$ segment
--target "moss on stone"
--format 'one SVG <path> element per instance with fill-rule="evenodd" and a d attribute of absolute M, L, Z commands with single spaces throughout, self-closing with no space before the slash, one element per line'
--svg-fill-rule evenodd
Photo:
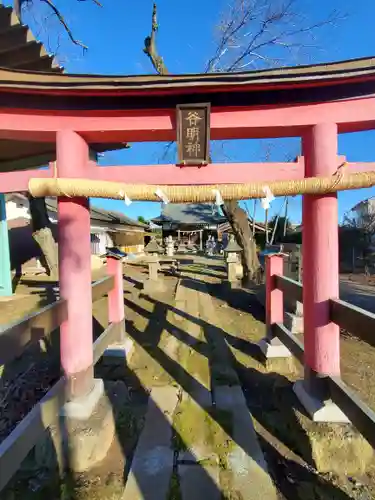
<path fill-rule="evenodd" d="M 175 471 L 174 471 L 171 477 L 168 494 L 167 495 L 167 500 L 182 500 L 179 477 L 177 472 Z"/>

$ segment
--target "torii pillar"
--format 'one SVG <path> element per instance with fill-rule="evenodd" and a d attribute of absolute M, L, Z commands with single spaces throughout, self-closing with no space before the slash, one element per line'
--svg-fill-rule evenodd
<path fill-rule="evenodd" d="M 347 416 L 330 399 L 329 387 L 327 376 L 340 376 L 340 328 L 330 320 L 330 312 L 329 299 L 339 297 L 339 255 L 338 232 L 338 208 L 337 193 L 319 195 L 303 195 L 303 297 L 304 319 L 304 367 L 305 371 L 304 380 L 296 383 L 293 389 L 302 403 L 315 421 L 338 422 L 348 422 Z M 338 167 L 337 144 L 337 125 L 333 123 L 323 123 L 312 126 L 303 137 L 303 151 L 305 159 L 305 177 L 329 176 L 335 173 Z"/>
<path fill-rule="evenodd" d="M 59 264 L 60 296 L 67 301 L 68 319 L 61 324 L 60 335 L 61 365 L 67 380 L 67 394 L 68 402 L 64 407 L 64 413 L 73 418 L 86 419 L 90 416 L 103 392 L 103 382 L 99 380 L 94 381 L 93 368 L 92 294 L 91 281 L 90 215 L 89 200 L 85 198 L 75 197 L 76 198 L 58 197 Z M 77 178 L 86 176 L 89 163 L 89 150 L 88 145 L 82 137 L 74 131 L 65 130 L 57 132 L 57 169 L 59 177 Z"/>

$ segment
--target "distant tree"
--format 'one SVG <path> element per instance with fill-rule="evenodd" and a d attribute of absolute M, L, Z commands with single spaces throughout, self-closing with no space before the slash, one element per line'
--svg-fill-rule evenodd
<path fill-rule="evenodd" d="M 365 268 L 365 273 L 370 275 L 370 267 L 374 266 L 375 256 L 374 248 L 375 226 L 375 209 L 368 201 L 366 207 L 366 204 L 362 210 L 353 210 L 344 215 L 343 227 L 350 228 L 357 231 L 356 241 L 362 254 L 363 263 Z"/>
<path fill-rule="evenodd" d="M 148 222 L 143 216 L 138 216 L 137 220 L 138 220 L 139 223 L 146 224 L 147 226 Z"/>

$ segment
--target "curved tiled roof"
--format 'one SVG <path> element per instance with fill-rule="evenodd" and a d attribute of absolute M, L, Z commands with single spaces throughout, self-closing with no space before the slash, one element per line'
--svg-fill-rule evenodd
<path fill-rule="evenodd" d="M 0 6 L 0 74 L 5 75 L 25 75 L 29 74 L 38 75 L 47 74 L 56 76 L 58 74 L 62 75 L 64 68 L 58 64 L 53 55 L 47 52 L 43 44 L 35 38 L 29 27 L 21 23 L 14 10 L 10 7 Z M 25 141 L 2 140 L 0 142 L 0 171 L 31 168 L 46 164 L 56 159 L 55 144 L 40 143 Z M 124 148 L 125 144 L 102 144 L 91 146 L 97 152 Z M 49 73 L 40 73 L 42 70 Z M 5 98 L 5 105 L 8 100 Z"/>
<path fill-rule="evenodd" d="M 143 109 L 175 109 L 177 104 L 210 102 L 212 107 L 227 107 L 277 105 L 289 105 L 306 103 L 327 102 L 375 95 L 375 58 L 360 59 L 333 63 L 234 73 L 197 74 L 189 75 L 161 75 L 115 76 L 64 74 L 37 72 L 0 68 L 0 108 L 61 112 L 77 111 L 82 112 L 118 112 L 122 110 Z"/>
<path fill-rule="evenodd" d="M 344 61 L 302 66 L 284 67 L 275 69 L 257 70 L 244 72 L 167 75 L 105 75 L 69 74 L 11 70 L 7 68 L 0 68 L 0 87 L 5 88 L 52 91 L 56 92 L 77 93 L 114 90 L 121 92 L 131 91 L 136 89 L 137 93 L 154 90 L 172 91 L 172 89 L 191 87 L 243 86 L 252 85 L 300 84 L 354 78 L 375 77 L 375 57 L 369 57 Z"/>
<path fill-rule="evenodd" d="M 0 5 L 0 67 L 18 70 L 48 71 L 55 73 L 60 73 L 64 70 L 57 62 L 52 54 L 49 54 L 41 42 L 36 40 L 28 26 L 21 23 L 12 7 L 5 7 Z"/>
<path fill-rule="evenodd" d="M 168 223 L 172 223 L 194 225 L 212 225 L 224 222 L 226 218 L 220 214 L 216 205 L 208 204 L 183 204 L 169 203 L 164 206 L 161 214 L 159 217 L 152 219 L 152 222 L 156 224 Z"/>

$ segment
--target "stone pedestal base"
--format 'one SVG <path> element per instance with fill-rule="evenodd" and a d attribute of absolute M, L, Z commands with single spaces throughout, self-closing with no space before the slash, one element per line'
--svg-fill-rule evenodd
<path fill-rule="evenodd" d="M 61 471 L 68 469 L 74 472 L 83 472 L 90 469 L 105 458 L 115 435 L 115 416 L 116 412 L 111 401 L 119 400 L 119 405 L 127 394 L 126 384 L 117 384 L 107 388 L 104 394 L 103 384 L 99 385 L 103 391 L 90 416 L 85 420 L 68 417 L 64 415 L 60 416 L 58 423 L 50 427 L 45 434 L 45 438 L 40 440 L 34 448 L 33 467 L 52 469 L 57 465 Z"/>
<path fill-rule="evenodd" d="M 110 364 L 126 364 L 129 362 L 132 355 L 134 351 L 134 343 L 132 339 L 128 337 L 123 343 L 109 345 L 103 354 L 103 363 L 107 365 Z"/>
<path fill-rule="evenodd" d="M 335 403 L 331 401 L 322 401 L 313 396 L 306 391 L 303 380 L 299 380 L 293 385 L 293 390 L 301 403 L 311 417 L 313 421 L 318 422 L 341 423 L 350 423 L 349 419 Z"/>
<path fill-rule="evenodd" d="M 236 275 L 237 279 L 242 280 L 243 276 L 243 267 L 241 263 L 237 263 L 236 268 Z"/>
<path fill-rule="evenodd" d="M 235 282 L 237 279 L 237 265 L 238 267 L 237 259 L 232 257 L 233 256 L 228 256 L 227 261 L 227 271 L 228 281 L 231 282 Z"/>
<path fill-rule="evenodd" d="M 236 279 L 232 281 L 226 280 L 223 281 L 223 285 L 229 290 L 236 290 L 241 288 L 241 281 Z"/>
<path fill-rule="evenodd" d="M 83 397 L 75 399 L 64 404 L 61 410 L 61 416 L 78 420 L 87 420 L 91 416 L 95 409 L 98 403 L 104 394 L 104 385 L 102 379 L 95 379 L 93 387 L 89 394 Z"/>
<path fill-rule="evenodd" d="M 267 359 L 272 358 L 288 358 L 292 356 L 291 352 L 287 348 L 278 338 L 270 339 L 266 337 L 257 342 L 259 347 Z"/>

